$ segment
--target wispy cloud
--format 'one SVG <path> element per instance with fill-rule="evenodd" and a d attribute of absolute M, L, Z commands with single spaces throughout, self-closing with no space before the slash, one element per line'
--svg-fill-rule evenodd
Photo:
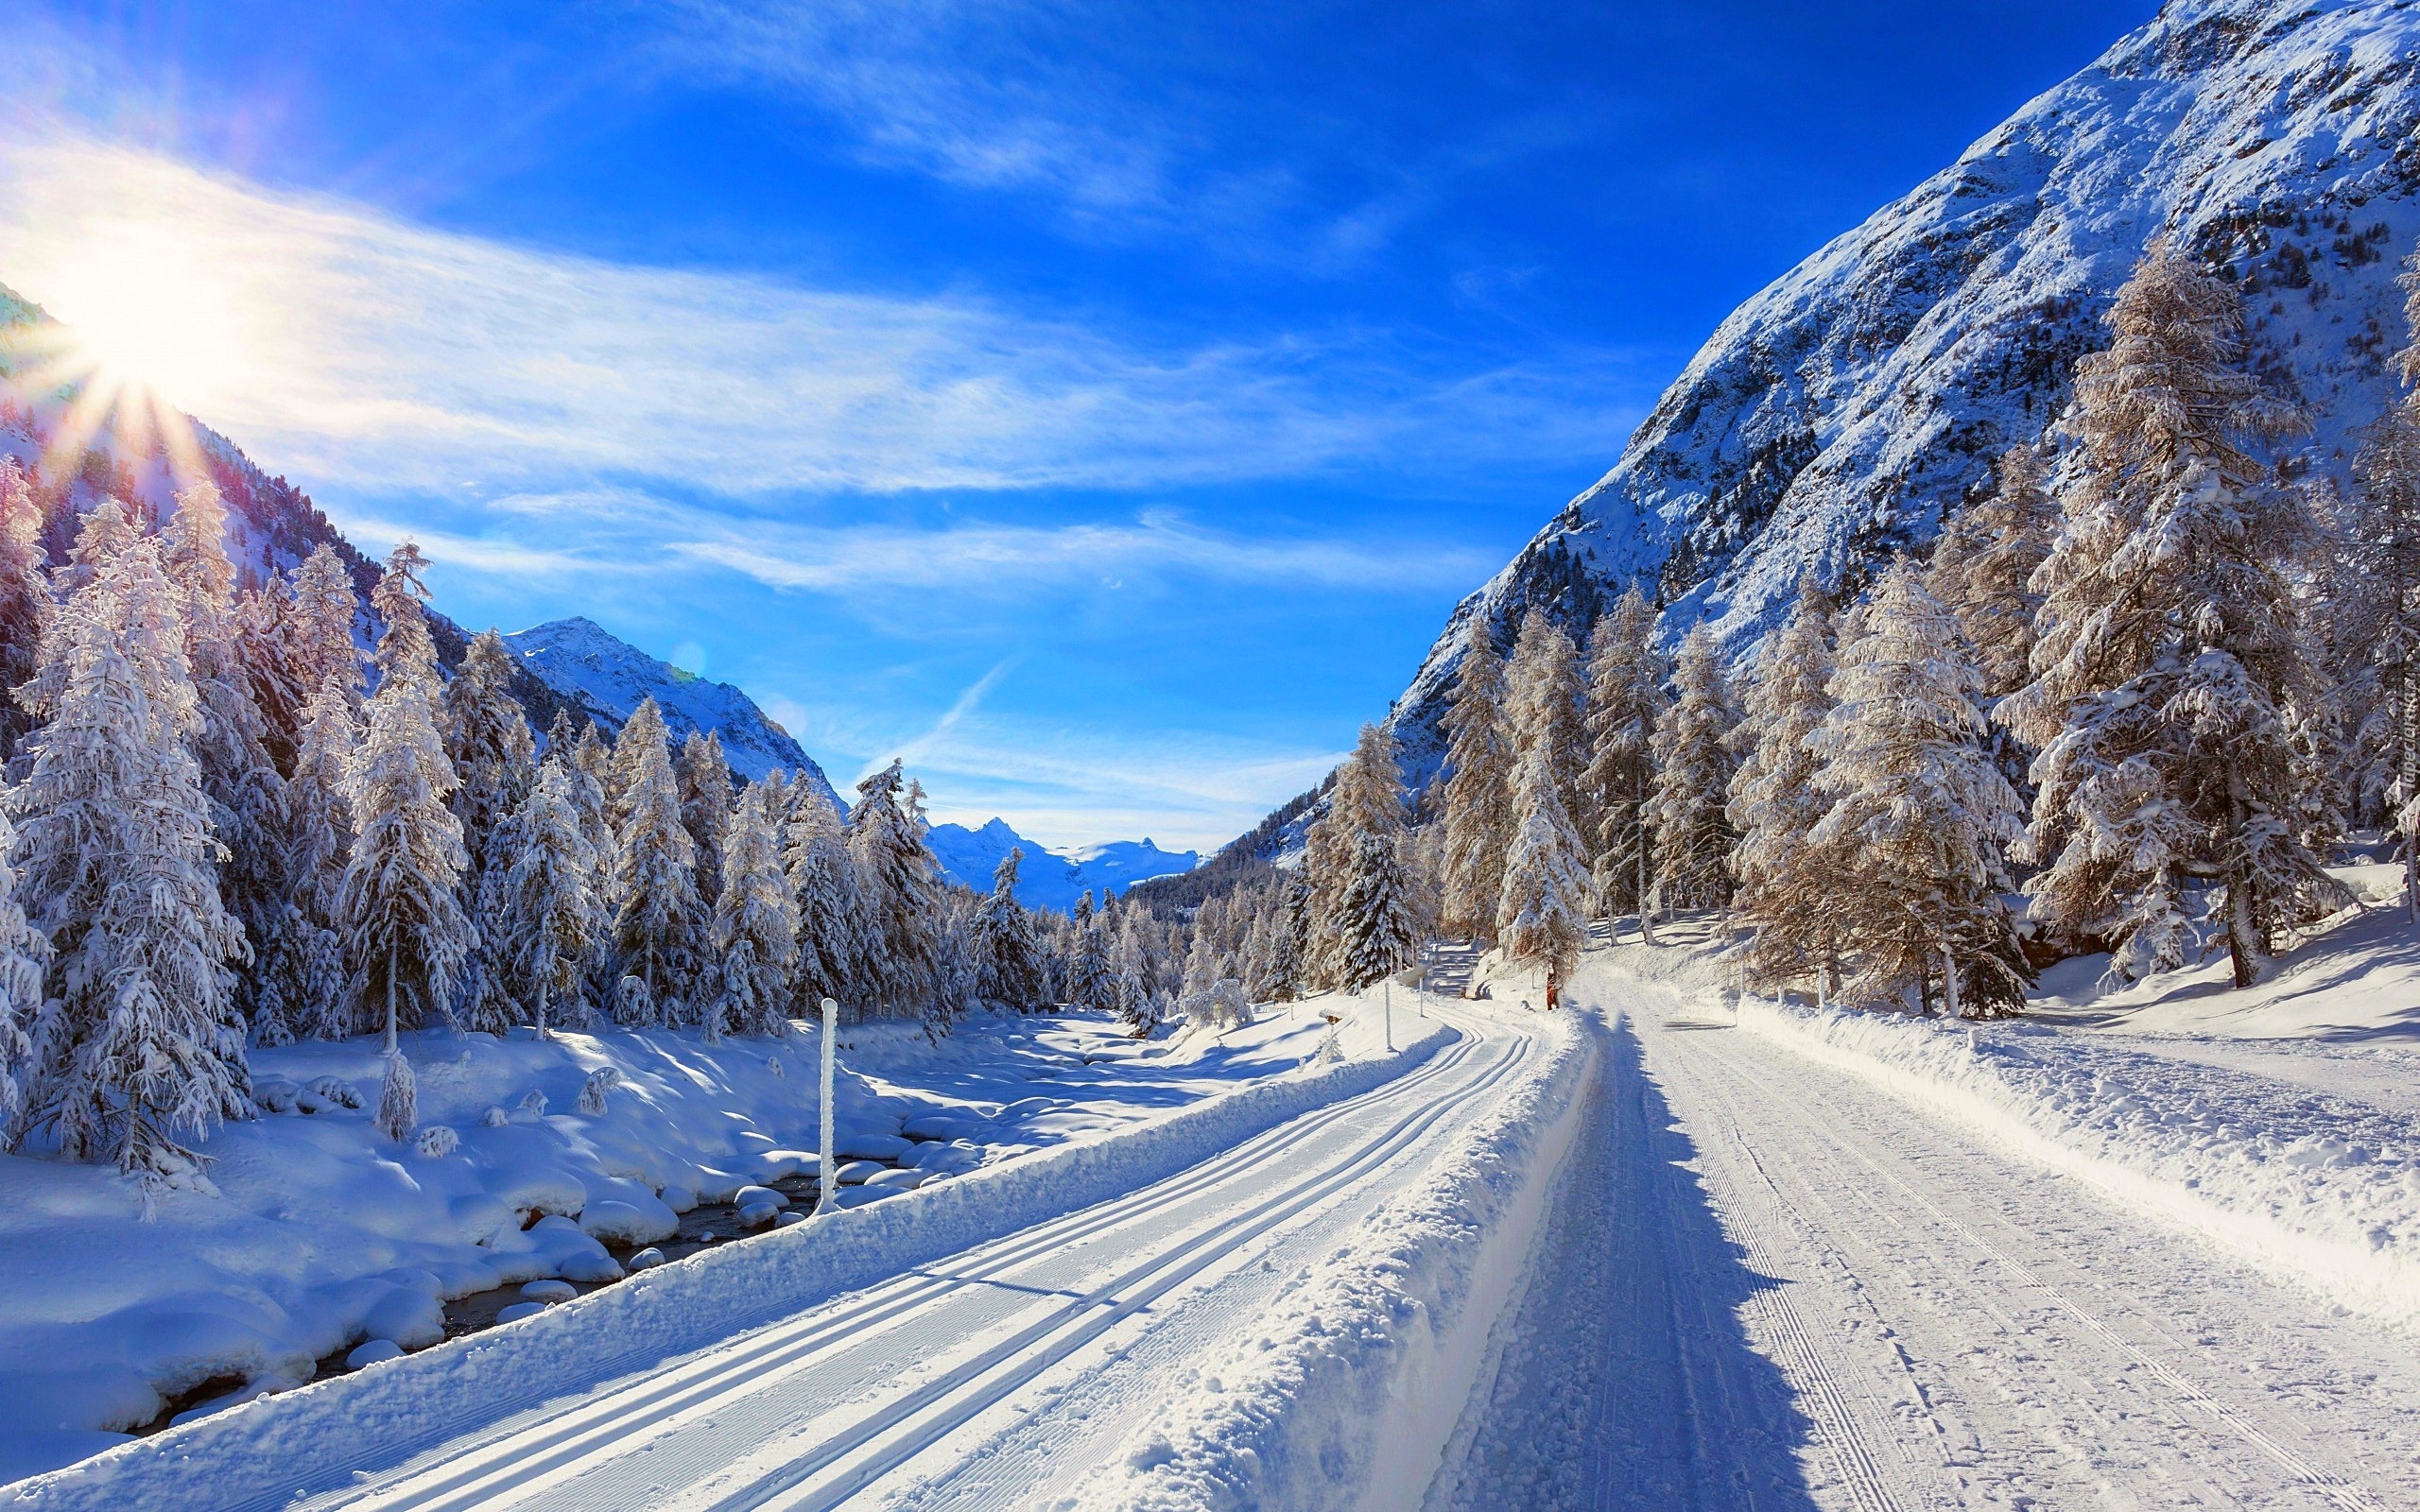
<path fill-rule="evenodd" d="M 1391 541 L 1380 544 L 1328 539 L 1250 538 L 1205 529 L 1170 511 L 1149 509 L 1131 521 L 1046 526 L 960 525 L 927 532 L 876 527 L 752 529 L 669 542 L 672 552 L 718 565 L 781 589 L 829 590 L 864 586 L 918 587 L 943 584 L 963 590 L 1002 589 L 1020 593 L 1072 577 L 1119 580 L 1137 575 L 1174 575 L 1269 584 L 1307 583 L 1366 592 L 1426 591 L 1469 583 L 1495 565 L 1488 554 L 1454 543 Z"/>
<path fill-rule="evenodd" d="M 1024 832 L 1073 846 L 1148 834 L 1164 845 L 1210 849 L 1234 837 L 1278 802 L 1314 785 L 1342 759 L 1343 752 L 1280 748 L 1196 731 L 1140 738 L 1102 730 L 1042 729 L 1018 720 L 968 719 L 923 750 L 914 765 L 934 792 L 946 796 L 936 807 L 937 818 L 977 824 L 997 814 Z"/>
<path fill-rule="evenodd" d="M 1158 350 L 1079 322 L 1017 316 L 973 298 L 915 299 L 807 288 L 770 278 L 624 266 L 431 232 L 342 202 L 279 195 L 147 154 L 58 134 L 0 144 L 0 231 L 11 283 L 67 319 L 124 331 L 172 374 L 171 396 L 284 466 L 327 481 L 491 491 L 562 475 L 665 477 L 723 492 L 1133 487 L 1282 476 L 1458 452 L 1471 463 L 1550 448 L 1604 449 L 1630 417 L 1567 362 L 1429 374 L 1378 339 L 1279 337 Z"/>
<path fill-rule="evenodd" d="M 1230 212 L 1264 206 L 1288 193 L 1283 175 L 1206 169 L 1208 101 L 1192 78 L 1212 39 L 1196 37 L 1192 49 L 1155 47 L 1151 27 L 1059 0 L 777 0 L 737 5 L 726 0 L 668 0 L 658 7 L 651 50 L 660 65 L 687 75 L 771 84 L 819 104 L 849 123 L 864 158 L 922 172 L 963 187 L 1043 191 L 1077 213 L 1124 220 L 1169 215 L 1181 191 L 1220 200 Z M 1128 69 L 1137 50 L 1155 59 L 1156 97 L 1137 98 Z"/>
<path fill-rule="evenodd" d="M 922 765 L 927 753 L 950 739 L 953 733 L 977 707 L 983 698 L 1015 664 L 1015 657 L 997 662 L 960 694 L 925 732 L 903 744 L 892 755 L 901 762 Z M 859 781 L 878 769 L 888 758 L 875 757 L 858 774 Z"/>

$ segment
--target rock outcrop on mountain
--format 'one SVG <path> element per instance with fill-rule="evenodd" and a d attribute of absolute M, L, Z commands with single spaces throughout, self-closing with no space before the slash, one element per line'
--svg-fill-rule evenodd
<path fill-rule="evenodd" d="M 1658 600 L 1668 638 L 1706 621 L 1740 654 L 1784 611 L 1803 570 L 1853 592 L 1895 553 L 1928 543 L 1943 519 L 1985 484 L 1996 454 L 2051 426 L 2066 404 L 2075 359 L 2103 344 L 2102 313 L 2147 245 L 2165 236 L 2240 283 L 2253 318 L 2256 360 L 2308 406 L 2315 427 L 2284 459 L 2302 469 L 2342 472 L 2360 427 L 2383 410 L 2393 391 L 2385 358 L 2406 339 L 2394 273 L 2420 232 L 2420 11 L 2407 0 L 2178 0 L 2080 73 L 2033 100 L 1941 172 L 1792 268 L 1725 319 L 1637 429 L 1608 474 L 1564 507 L 1504 570 L 1460 606 L 1392 713 L 1410 779 L 1424 782 L 1439 764 L 1438 725 L 1470 615 L 1486 614 L 1506 644 L 1526 610 L 1541 605 L 1579 631 L 1634 582 Z"/>

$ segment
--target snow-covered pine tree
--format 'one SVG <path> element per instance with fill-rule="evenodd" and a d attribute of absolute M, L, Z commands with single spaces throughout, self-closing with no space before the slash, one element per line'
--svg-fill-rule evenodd
<path fill-rule="evenodd" d="M 360 602 L 351 571 L 333 546 L 322 542 L 291 574 L 288 617 L 292 659 L 297 676 L 312 694 L 334 679 L 351 704 L 357 710 L 363 683 L 363 662 L 354 631 Z"/>
<path fill-rule="evenodd" d="M 1354 836 L 1354 859 L 1338 908 L 1337 981 L 1342 990 L 1357 991 L 1409 966 L 1417 957 L 1418 942 L 1412 932 L 1409 883 L 1402 871 L 1398 854 L 1403 836 L 1366 830 Z"/>
<path fill-rule="evenodd" d="M 82 515 L 64 567 L 54 574 L 54 590 L 60 597 L 71 597 L 95 582 L 105 566 L 142 535 L 148 524 L 148 513 L 113 496 L 105 496 Z"/>
<path fill-rule="evenodd" d="M 1389 886 L 1403 889 L 1405 883 L 1395 848 L 1406 825 L 1404 791 L 1392 736 L 1376 724 L 1363 726 L 1354 753 L 1339 767 L 1329 796 L 1329 812 L 1311 827 L 1305 858 L 1315 931 L 1309 963 L 1314 981 L 1342 984 L 1353 972 L 1346 956 L 1347 940 L 1357 927 L 1344 919 L 1345 897 L 1356 889 L 1359 868 L 1378 853 L 1361 846 L 1363 836 L 1382 838 Z M 1408 896 L 1388 892 L 1392 906 L 1408 906 Z M 1370 890 L 1376 884 L 1361 885 L 1364 899 L 1381 896 Z M 1403 925 L 1402 919 L 1392 919 L 1388 928 Z"/>
<path fill-rule="evenodd" d="M 1577 649 L 1569 635 L 1543 611 L 1533 609 L 1525 615 L 1507 675 L 1507 722 L 1517 758 L 1543 746 L 1566 814 L 1577 826 L 1594 816 L 1583 811 L 1579 779 L 1590 754 L 1582 704 L 1585 692 Z M 1517 826 L 1518 798 L 1512 801 Z"/>
<path fill-rule="evenodd" d="M 1541 966 L 1559 976 L 1568 974 L 1585 943 L 1587 879 L 1581 838 L 1563 804 L 1563 775 L 1567 763 L 1558 759 L 1551 731 L 1527 742 L 1514 775 L 1515 819 L 1495 930 L 1510 960 Z M 1392 971 L 1410 963 L 1416 954 L 1416 940 L 1407 942 Z"/>
<path fill-rule="evenodd" d="M 978 971 L 977 992 L 986 999 L 1022 1009 L 1033 1007 L 1043 1001 L 1041 963 L 1029 919 L 1014 896 L 1023 854 L 1022 848 L 1012 848 L 995 868 L 993 889 L 985 898 L 975 919 L 974 948 Z"/>
<path fill-rule="evenodd" d="M 379 685 L 366 704 L 366 730 L 354 763 L 350 799 L 354 830 L 338 907 L 364 1018 L 382 1025 L 389 1056 L 398 1055 L 396 1034 L 448 1012 L 456 979 L 476 939 L 459 896 L 459 879 L 467 865 L 459 821 L 446 805 L 457 780 L 438 731 L 436 653 L 425 621 L 424 556 L 408 541 L 391 553 L 372 602 L 385 626 L 374 655 Z"/>
<path fill-rule="evenodd" d="M 40 665 L 43 625 L 53 604 L 41 539 L 43 516 L 28 478 L 15 456 L 0 457 L 0 764 L 11 760 L 33 723 L 14 691 L 32 679 Z"/>
<path fill-rule="evenodd" d="M 798 913 L 782 864 L 782 846 L 768 787 L 752 783 L 727 816 L 720 845 L 723 873 L 714 910 L 713 937 L 722 981 L 718 1010 L 710 1010 L 709 1025 L 742 1035 L 778 1036 L 786 1031 L 792 996 L 789 978 L 797 954 Z"/>
<path fill-rule="evenodd" d="M 1821 895 L 1802 899 L 1797 905 L 1839 919 L 1855 943 L 1858 964 L 1841 992 L 1847 1002 L 1902 1004 L 1912 991 L 1926 1006 L 1966 1018 L 1997 1018 L 2021 1013 L 2031 976 L 2002 894 L 2010 887 L 2003 856 L 2022 834 L 2022 805 L 1987 748 L 1982 674 L 1955 615 L 1926 589 L 1904 558 L 1885 575 L 1851 639 L 1840 648 L 1830 711 L 1810 740 L 1821 765 L 1814 782 L 1830 805 L 1811 833 L 1808 849 L 1827 860 L 1831 873 Z"/>
<path fill-rule="evenodd" d="M 683 820 L 677 780 L 673 773 L 666 729 L 652 697 L 643 700 L 623 727 L 614 752 L 615 787 L 620 791 L 610 896 L 614 910 L 612 939 L 620 972 L 642 980 L 658 1022 L 690 1022 L 699 1005 L 689 1002 L 702 960 L 706 917 L 697 896 L 695 846 Z"/>
<path fill-rule="evenodd" d="M 0 1150 L 12 1148 L 21 1129 L 28 1092 L 36 1069 L 33 1037 L 39 1023 L 47 1017 L 43 979 L 53 954 L 47 938 L 28 922 L 22 903 L 14 857 L 17 846 L 16 830 L 0 811 Z"/>
<path fill-rule="evenodd" d="M 246 931 L 247 944 L 239 959 L 251 965 L 267 943 L 283 912 L 288 884 L 283 873 L 285 784 L 265 745 L 266 723 L 252 696 L 251 669 L 240 645 L 242 625 L 235 597 L 235 570 L 225 550 L 226 507 L 218 490 L 205 480 L 177 493 L 175 513 L 162 538 L 164 566 L 181 597 L 187 656 L 199 717 L 191 744 L 212 810 L 212 830 L 223 852 L 217 874 L 221 900 Z M 250 973 L 237 979 L 237 1005 L 248 1014 L 257 1005 Z"/>
<path fill-rule="evenodd" d="M 844 1007 L 862 1012 L 865 1005 L 859 975 L 862 944 L 855 876 L 839 817 L 821 794 L 808 788 L 792 806 L 785 838 L 784 866 L 798 918 L 797 954 L 793 973 L 795 1009 L 801 1017 L 813 1017 L 821 998 L 829 996 Z"/>
<path fill-rule="evenodd" d="M 157 541 L 122 533 L 115 550 L 82 553 L 93 577 L 50 617 L 36 715 L 47 721 L 29 740 L 30 772 L 9 800 L 19 820 L 14 855 L 22 895 L 54 951 L 46 1004 L 35 1014 L 21 1129 L 41 1127 L 68 1160 L 112 1159 L 149 1194 L 195 1169 L 182 1139 L 206 1137 L 221 1120 L 251 1117 L 243 1029 L 228 963 L 243 953 L 241 928 L 219 902 L 209 801 L 190 746 L 201 722 L 187 660 L 183 597 L 168 580 Z"/>
<path fill-rule="evenodd" d="M 448 803 L 460 824 L 471 863 L 466 886 L 485 868 L 494 832 L 535 778 L 535 741 L 524 711 L 510 691 L 518 660 L 493 627 L 473 639 L 442 696 L 441 727 L 446 753 L 457 768 L 458 783 Z"/>
<path fill-rule="evenodd" d="M 1442 822 L 1445 833 L 1442 889 L 1442 928 L 1460 938 L 1491 937 L 1501 895 L 1504 857 L 1512 828 L 1511 789 L 1513 746 L 1508 721 L 1504 668 L 1495 647 L 1486 614 L 1471 614 L 1462 659 L 1443 725 L 1448 735 Z"/>
<path fill-rule="evenodd" d="M 1255 900 L 1256 905 L 1250 909 L 1252 920 L 1244 950 L 1238 962 L 1239 977 L 1248 999 L 1256 1002 L 1270 1001 L 1269 991 L 1271 919 L 1266 897 Z"/>
<path fill-rule="evenodd" d="M 543 1039 L 557 1025 L 576 1028 L 585 1023 L 584 967 L 601 948 L 609 923 L 598 890 L 600 868 L 575 800 L 576 775 L 566 753 L 549 756 L 497 832 L 496 864 L 483 875 L 499 936 L 496 956 L 510 990 L 527 1003 L 529 1021 Z"/>
<path fill-rule="evenodd" d="M 2049 490 L 2050 455 L 2045 443 L 2014 444 L 1998 456 L 1994 491 L 1951 518 L 1945 526 L 1926 573 L 1927 591 L 1953 610 L 1979 661 L 1987 709 L 2031 680 L 2030 660 L 2042 595 L 2032 585 L 2033 575 L 2048 556 L 2059 526 L 2059 507 Z"/>
<path fill-rule="evenodd" d="M 409 1139 L 418 1125 L 416 1075 L 406 1057 L 398 1050 L 390 1050 L 384 1057 L 379 1099 L 372 1115 L 372 1127 L 387 1139 L 400 1144 Z"/>
<path fill-rule="evenodd" d="M 1270 1002 L 1293 1002 L 1306 991 L 1302 967 L 1304 936 L 1307 928 L 1307 899 L 1298 878 L 1285 877 L 1278 883 L 1273 910 L 1264 990 Z"/>
<path fill-rule="evenodd" d="M 682 747 L 676 773 L 684 826 L 692 837 L 698 858 L 699 892 L 701 903 L 711 911 L 719 894 L 722 876 L 722 835 L 734 809 L 733 778 L 717 732 L 691 733 Z"/>
<path fill-rule="evenodd" d="M 1830 598 L 1810 571 L 1802 579 L 1792 616 L 1762 650 L 1744 696 L 1743 734 L 1753 741 L 1730 785 L 1730 817 L 1739 840 L 1733 855 L 1737 908 L 1754 932 L 1749 950 L 1749 966 L 1767 984 L 1821 974 L 1826 990 L 1838 991 L 1842 921 L 1829 902 L 1829 883 L 1840 861 L 1811 844 L 1811 833 L 1831 803 L 1815 782 L 1819 764 L 1809 741 L 1832 707 L 1827 686 L 1834 673 L 1834 611 Z"/>
<path fill-rule="evenodd" d="M 286 1023 L 297 1033 L 337 1040 L 355 1031 L 355 1002 L 342 968 L 343 893 L 354 828 L 351 799 L 352 773 L 361 739 L 350 692 L 340 672 L 325 680 L 305 707 L 294 770 L 285 789 L 286 879 L 289 913 L 271 947 L 280 953 Z"/>
<path fill-rule="evenodd" d="M 503 894 L 483 885 L 489 868 L 510 865 L 510 856 L 497 851 L 497 835 L 535 776 L 535 741 L 522 708 L 510 692 L 517 659 L 493 627 L 471 640 L 454 678 L 445 685 L 441 703 L 441 733 L 459 781 L 448 803 L 460 824 L 468 864 L 461 881 L 463 902 L 482 942 L 467 962 L 457 985 L 456 1020 L 475 1029 L 498 1033 L 519 1020 L 522 1010 L 510 992 L 498 950 L 499 922 L 483 910 L 501 903 Z"/>
<path fill-rule="evenodd" d="M 2347 896 L 2297 835 L 2292 704 L 2322 698 L 2294 611 L 2290 564 L 2312 533 L 2305 500 L 2276 484 L 2253 449 L 2301 425 L 2300 416 L 2244 366 L 2243 309 L 2236 287 L 2156 245 L 2121 289 L 2108 316 L 2113 346 L 2080 363 L 2070 426 L 2082 444 L 2064 504 L 2066 526 L 2034 580 L 2044 591 L 2031 682 L 2000 706 L 2011 729 L 2039 750 L 2031 851 L 2048 865 L 2029 882 L 2034 921 L 2069 945 L 2107 944 L 2113 975 L 2124 981 L 2184 964 L 2191 937 L 2187 887 L 2197 881 L 2223 886 L 2226 936 L 2238 984 L 2256 981 L 2279 931 Z"/>
<path fill-rule="evenodd" d="M 2330 609 L 2342 644 L 2357 649 L 2375 692 L 2352 743 L 2353 782 L 2360 809 L 2385 815 L 2399 836 L 2405 862 L 2406 914 L 2420 923 L 2420 251 L 2414 251 L 2400 281 L 2411 293 L 2406 341 L 2395 362 L 2407 388 L 2400 401 L 2367 430 L 2354 462 L 2355 491 L 2342 509 L 2341 591 Z"/>
<path fill-rule="evenodd" d="M 1658 721 L 1651 747 L 1656 781 L 1646 816 L 1654 836 L 1656 902 L 1667 908 L 1717 908 L 1728 904 L 1731 895 L 1729 861 L 1736 838 L 1728 818 L 1728 789 L 1735 764 L 1733 742 L 1739 717 L 1712 633 L 1701 625 L 1685 639 L 1676 662 L 1673 700 Z"/>
<path fill-rule="evenodd" d="M 593 721 L 583 721 L 577 731 L 560 739 L 550 730 L 548 752 L 562 761 L 570 797 L 591 845 L 599 859 L 600 874 L 610 864 L 614 847 L 614 822 L 601 774 L 610 765 L 611 757 Z M 563 730 L 568 716 L 559 713 L 554 730 Z M 605 900 L 600 881 L 600 901 Z"/>
<path fill-rule="evenodd" d="M 1225 956 L 1218 944 L 1222 911 L 1219 898 L 1214 897 L 1204 900 L 1197 911 L 1181 981 L 1181 992 L 1188 997 L 1206 992 L 1221 978 L 1232 973 Z"/>
<path fill-rule="evenodd" d="M 933 972 L 933 1000 L 940 1025 L 953 1024 L 978 1005 L 980 970 L 975 944 L 975 922 L 980 899 L 967 888 L 950 887 L 941 895 L 937 913 L 935 965 Z"/>
<path fill-rule="evenodd" d="M 862 1000 L 877 1011 L 896 1017 L 917 1017 L 930 989 L 935 960 L 939 898 L 938 868 L 925 840 L 919 788 L 904 782 L 901 764 L 897 760 L 857 783 L 858 800 L 850 815 L 847 843 L 857 879 L 865 944 Z"/>
<path fill-rule="evenodd" d="M 291 601 L 284 583 L 240 590 L 236 595 L 236 647 L 245 668 L 247 684 L 263 722 L 262 742 L 281 778 L 292 776 L 305 707 L 313 689 L 296 660 Z"/>
<path fill-rule="evenodd" d="M 1655 612 L 1634 584 L 1613 610 L 1599 619 L 1589 641 L 1587 722 L 1591 749 L 1580 782 L 1598 827 L 1584 837 L 1591 849 L 1591 884 L 1598 911 L 1606 918 L 1632 911 L 1639 916 L 1643 938 L 1652 939 L 1649 907 L 1654 862 L 1651 829 L 1646 817 L 1655 786 L 1654 733 L 1666 707 L 1667 660 L 1654 643 Z"/>
<path fill-rule="evenodd" d="M 1158 983 L 1153 955 L 1145 929 L 1143 910 L 1131 905 L 1119 910 L 1120 919 L 1113 965 L 1116 982 L 1116 1010 L 1121 1021 L 1138 1035 L 1148 1032 L 1157 1022 Z"/>
<path fill-rule="evenodd" d="M 1109 958 L 1105 916 L 1093 911 L 1089 890 L 1080 896 L 1073 924 L 1065 989 L 1069 1005 L 1080 1010 L 1110 1012 L 1115 1007 L 1115 983 Z"/>

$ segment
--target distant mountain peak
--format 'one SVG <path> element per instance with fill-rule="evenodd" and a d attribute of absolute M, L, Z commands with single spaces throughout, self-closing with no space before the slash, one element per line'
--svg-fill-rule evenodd
<path fill-rule="evenodd" d="M 1028 906 L 1067 911 L 1085 891 L 1104 897 L 1152 877 L 1191 870 L 1201 860 L 1195 851 L 1163 851 L 1151 840 L 1112 842 L 1058 851 L 1019 835 L 1003 818 L 995 817 L 974 829 L 952 823 L 931 825 L 926 837 L 946 880 L 979 890 L 989 890 L 997 864 L 1013 848 L 1025 852 L 1018 884 L 1018 898 Z"/>

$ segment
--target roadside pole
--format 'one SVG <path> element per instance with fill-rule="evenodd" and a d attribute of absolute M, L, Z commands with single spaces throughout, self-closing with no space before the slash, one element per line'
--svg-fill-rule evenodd
<path fill-rule="evenodd" d="M 817 1215 L 832 1211 L 835 1183 L 835 1080 L 837 1021 L 837 1003 L 827 995 L 820 1000 L 822 1012 L 822 1047 L 821 1079 L 821 1144 L 819 1167 Z"/>
<path fill-rule="evenodd" d="M 1382 991 L 1382 1013 L 1384 1027 L 1385 1049 L 1389 1054 L 1393 1051 L 1392 1033 L 1392 1000 L 1391 993 L 1392 978 L 1383 979 Z"/>

